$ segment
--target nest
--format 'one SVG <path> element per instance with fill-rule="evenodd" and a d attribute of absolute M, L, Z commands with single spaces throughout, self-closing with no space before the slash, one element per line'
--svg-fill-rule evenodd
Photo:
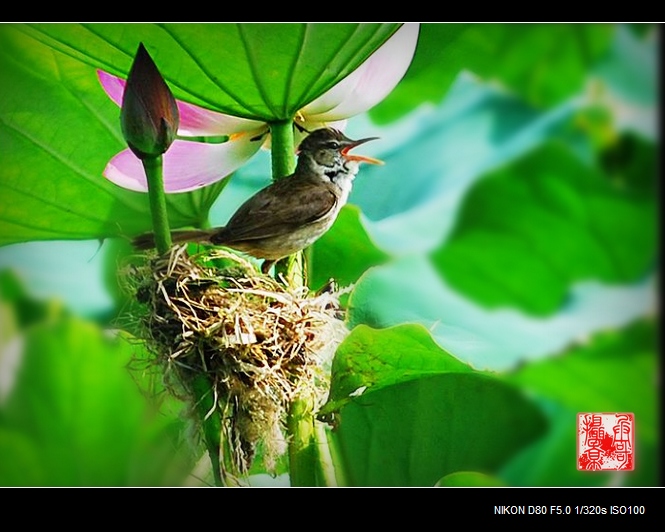
<path fill-rule="evenodd" d="M 320 404 L 328 389 L 325 367 L 346 329 L 339 317 L 338 295 L 332 292 L 313 295 L 304 287 L 293 289 L 261 273 L 249 262 L 234 254 L 219 249 L 209 250 L 190 257 L 182 246 L 173 248 L 170 255 L 149 259 L 144 266 L 134 267 L 131 277 L 136 297 L 145 311 L 138 318 L 140 333 L 163 370 L 167 389 L 178 396 L 192 401 L 192 382 L 198 376 L 205 375 L 214 399 L 208 415 L 220 415 L 222 429 L 222 467 L 233 469 L 232 474 L 245 474 L 253 462 L 257 449 L 261 444 L 265 468 L 271 471 L 286 448 L 284 429 L 288 407 L 294 398 L 306 395 Z"/>

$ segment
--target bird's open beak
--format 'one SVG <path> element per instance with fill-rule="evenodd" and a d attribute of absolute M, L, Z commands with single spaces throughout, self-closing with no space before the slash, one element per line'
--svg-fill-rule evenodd
<path fill-rule="evenodd" d="M 352 154 L 348 153 L 351 149 L 361 144 L 365 143 L 369 141 L 378 139 L 378 137 L 370 137 L 355 141 L 351 141 L 351 143 L 347 146 L 342 149 L 341 153 L 344 158 L 351 161 L 365 162 L 370 164 L 383 165 L 384 163 L 383 161 L 367 156 Z"/>

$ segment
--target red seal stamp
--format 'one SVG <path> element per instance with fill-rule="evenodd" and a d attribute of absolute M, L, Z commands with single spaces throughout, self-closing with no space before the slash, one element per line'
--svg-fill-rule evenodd
<path fill-rule="evenodd" d="M 595 471 L 629 471 L 634 469 L 634 413 L 579 413 L 577 420 L 577 466 L 578 470 Z"/>

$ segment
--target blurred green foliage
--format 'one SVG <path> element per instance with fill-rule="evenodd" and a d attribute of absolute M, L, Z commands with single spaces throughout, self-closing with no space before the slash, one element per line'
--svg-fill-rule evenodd
<path fill-rule="evenodd" d="M 409 71 L 402 82 L 381 105 L 370 113 L 380 123 L 394 119 L 403 114 L 405 109 L 413 110 L 424 102 L 439 103 L 461 71 L 469 71 L 489 81 L 496 82 L 519 95 L 520 99 L 535 107 L 546 107 L 561 103 L 581 90 L 589 71 L 608 49 L 613 35 L 613 27 L 608 24 L 423 24 L 416 56 Z"/>
<path fill-rule="evenodd" d="M 652 486 L 660 484 L 659 474 L 661 463 L 659 424 L 659 404 L 660 386 L 658 382 L 659 366 L 656 324 L 653 319 L 644 319 L 624 329 L 600 333 L 587 341 L 573 346 L 556 357 L 525 365 L 509 374 L 507 378 L 541 402 L 551 424 L 550 434 L 507 466 L 503 473 L 508 482 L 515 485 L 554 486 L 616 485 L 637 486 Z M 630 472 L 600 472 L 596 476 L 570 468 L 560 467 L 575 447 L 577 434 L 574 429 L 578 412 L 631 412 L 635 414 L 635 470 Z"/>
<path fill-rule="evenodd" d="M 519 160 L 484 177 L 465 198 L 455 229 L 443 246 L 431 255 L 436 266 L 452 286 L 490 307 L 515 305 L 533 314 L 549 314 L 557 311 L 566 300 L 568 289 L 574 282 L 592 278 L 611 283 L 628 283 L 640 280 L 651 271 L 657 255 L 655 173 L 653 166 L 637 175 L 629 175 L 631 166 L 641 167 L 641 160 L 654 161 L 654 146 L 638 141 L 638 147 L 629 156 L 615 159 L 612 177 L 584 163 L 561 144 L 544 144 Z"/>
<path fill-rule="evenodd" d="M 70 315 L 61 306 L 37 303 L 17 289 L 16 280 L 4 273 L 1 280 L 0 304 L 3 310 L 3 325 L 13 318 L 16 326 L 8 336 L 2 338 L 2 383 L 6 390 L 0 404 L 0 485 L 31 486 L 154 486 L 181 484 L 191 469 L 193 457 L 183 439 L 185 423 L 178 415 L 179 406 L 174 403 L 157 410 L 158 402 L 149 401 L 147 394 L 154 390 L 143 345 L 120 332 L 103 331 L 95 324 Z"/>

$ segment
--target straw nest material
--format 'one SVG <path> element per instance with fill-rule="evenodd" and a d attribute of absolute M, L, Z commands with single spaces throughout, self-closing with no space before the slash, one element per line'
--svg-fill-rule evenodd
<path fill-rule="evenodd" d="M 262 446 L 265 467 L 270 471 L 286 447 L 283 429 L 289 405 L 294 398 L 305 394 L 320 403 L 327 391 L 326 364 L 346 329 L 338 318 L 339 308 L 337 294 L 329 292 L 313 295 L 304 287 L 293 289 L 259 272 L 251 263 L 236 255 L 219 249 L 211 250 L 189 257 L 184 246 L 173 248 L 168 256 L 149 258 L 144 266 L 134 267 L 131 276 L 136 297 L 145 311 L 137 320 L 142 335 L 155 359 L 163 368 L 167 389 L 181 397 L 192 399 L 191 384 L 197 376 L 206 375 L 214 400 L 208 415 L 219 415 L 221 419 L 223 466 L 232 468 L 235 475 L 247 473 L 258 447 Z"/>

